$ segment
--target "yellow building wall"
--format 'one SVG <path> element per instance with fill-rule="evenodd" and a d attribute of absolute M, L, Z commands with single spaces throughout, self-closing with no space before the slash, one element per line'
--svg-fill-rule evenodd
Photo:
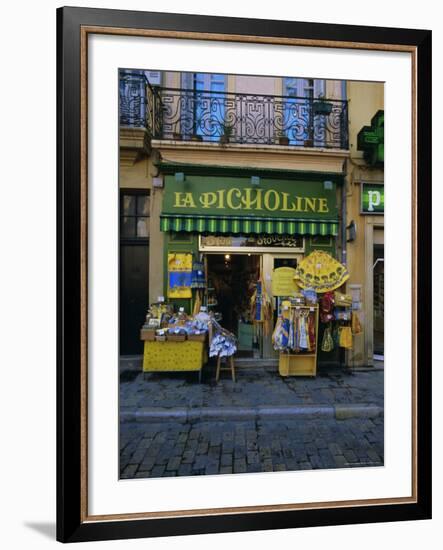
<path fill-rule="evenodd" d="M 361 128 L 370 124 L 371 118 L 375 115 L 378 110 L 384 110 L 384 84 L 380 82 L 365 82 L 349 81 L 347 84 L 347 97 L 349 101 L 349 134 L 351 159 L 363 159 L 363 152 L 357 150 L 357 135 Z"/>
<path fill-rule="evenodd" d="M 347 361 L 350 366 L 364 366 L 373 364 L 373 303 L 372 299 L 373 275 L 373 256 L 372 252 L 373 242 L 372 236 L 374 226 L 383 227 L 384 217 L 379 215 L 360 215 L 361 182 L 368 182 L 384 183 L 384 172 L 382 168 L 376 168 L 368 166 L 363 159 L 363 152 L 357 150 L 357 135 L 363 126 L 370 125 L 372 117 L 380 110 L 384 110 L 384 83 L 360 82 L 347 82 L 347 95 L 349 102 L 349 128 L 350 156 L 347 162 L 346 190 L 347 224 L 352 220 L 357 224 L 356 240 L 347 244 L 347 257 L 350 276 L 347 285 L 361 285 L 362 310 L 358 312 L 365 333 L 354 338 L 354 350 L 348 353 Z"/>
<path fill-rule="evenodd" d="M 144 189 L 150 191 L 150 228 L 149 261 L 149 303 L 156 302 L 158 297 L 164 294 L 163 289 L 163 242 L 164 236 L 160 229 L 160 214 L 162 206 L 163 189 L 152 187 L 152 178 L 157 175 L 157 169 L 154 165 L 151 159 L 145 158 L 137 160 L 139 153 L 134 152 L 130 156 L 128 151 L 121 150 L 120 172 L 119 176 L 120 186 L 121 189 Z"/>

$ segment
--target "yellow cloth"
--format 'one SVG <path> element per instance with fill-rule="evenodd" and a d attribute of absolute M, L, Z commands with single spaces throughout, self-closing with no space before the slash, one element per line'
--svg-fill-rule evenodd
<path fill-rule="evenodd" d="M 351 324 L 352 334 L 355 335 L 361 334 L 363 331 L 358 315 L 354 312 L 352 312 Z"/>
<path fill-rule="evenodd" d="M 352 349 L 352 336 L 351 327 L 347 326 L 343 326 L 345 327 L 339 327 L 339 343 L 340 347 L 342 347 L 346 349 Z"/>
<path fill-rule="evenodd" d="M 198 289 L 196 292 L 196 297 L 193 310 L 193 314 L 194 316 L 198 314 L 200 310 L 202 304 L 201 301 L 200 291 Z"/>
<path fill-rule="evenodd" d="M 203 342 L 186 340 L 182 342 L 167 341 L 163 342 L 155 341 L 144 341 L 143 372 L 161 371 L 193 371 L 202 369 L 205 359 L 205 343 Z"/>
<path fill-rule="evenodd" d="M 313 288 L 316 292 L 323 293 L 328 291 L 332 291 L 338 288 L 350 277 L 346 267 L 336 260 L 330 255 L 325 252 L 316 250 L 302 260 L 296 270 L 295 280 L 300 287 L 305 288 Z"/>
<path fill-rule="evenodd" d="M 192 263 L 192 254 L 186 253 L 168 253 L 168 298 L 183 299 L 192 297 L 191 283 Z M 172 278 L 173 280 L 172 286 L 171 283 Z M 184 274 L 181 276 L 177 274 Z"/>

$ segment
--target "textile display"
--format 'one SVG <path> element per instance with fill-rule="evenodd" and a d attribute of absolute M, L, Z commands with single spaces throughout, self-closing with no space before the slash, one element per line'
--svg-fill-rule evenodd
<path fill-rule="evenodd" d="M 295 279 L 298 285 L 303 288 L 312 288 L 318 293 L 322 293 L 335 290 L 341 286 L 349 277 L 348 269 L 326 252 L 315 250 L 301 261 L 299 265 L 296 269 Z"/>
<path fill-rule="evenodd" d="M 168 253 L 168 298 L 191 298 L 192 296 L 191 284 L 192 280 L 192 254 L 184 253 Z"/>

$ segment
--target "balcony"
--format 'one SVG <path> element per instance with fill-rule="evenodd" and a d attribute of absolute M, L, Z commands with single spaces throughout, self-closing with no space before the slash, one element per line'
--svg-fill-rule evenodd
<path fill-rule="evenodd" d="M 230 143 L 237 144 L 278 145 L 290 147 L 303 147 L 348 150 L 348 104 L 346 100 L 306 97 L 235 93 L 156 87 L 151 86 L 141 75 L 126 75 L 120 82 L 120 125 L 124 126 L 145 128 L 150 139 L 163 140 L 213 142 L 223 145 Z"/>

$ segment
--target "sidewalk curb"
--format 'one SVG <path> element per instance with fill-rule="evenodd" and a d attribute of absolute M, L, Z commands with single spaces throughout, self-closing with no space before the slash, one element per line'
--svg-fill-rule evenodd
<path fill-rule="evenodd" d="M 166 422 L 191 423 L 200 421 L 255 420 L 276 420 L 280 419 L 293 420 L 301 416 L 306 419 L 325 418 L 344 420 L 352 418 L 374 418 L 383 414 L 383 407 L 367 404 L 350 404 L 348 405 L 306 405 L 284 406 L 263 406 L 252 408 L 230 407 L 161 408 L 141 408 L 134 411 L 121 411 L 120 416 L 120 422 Z"/>

